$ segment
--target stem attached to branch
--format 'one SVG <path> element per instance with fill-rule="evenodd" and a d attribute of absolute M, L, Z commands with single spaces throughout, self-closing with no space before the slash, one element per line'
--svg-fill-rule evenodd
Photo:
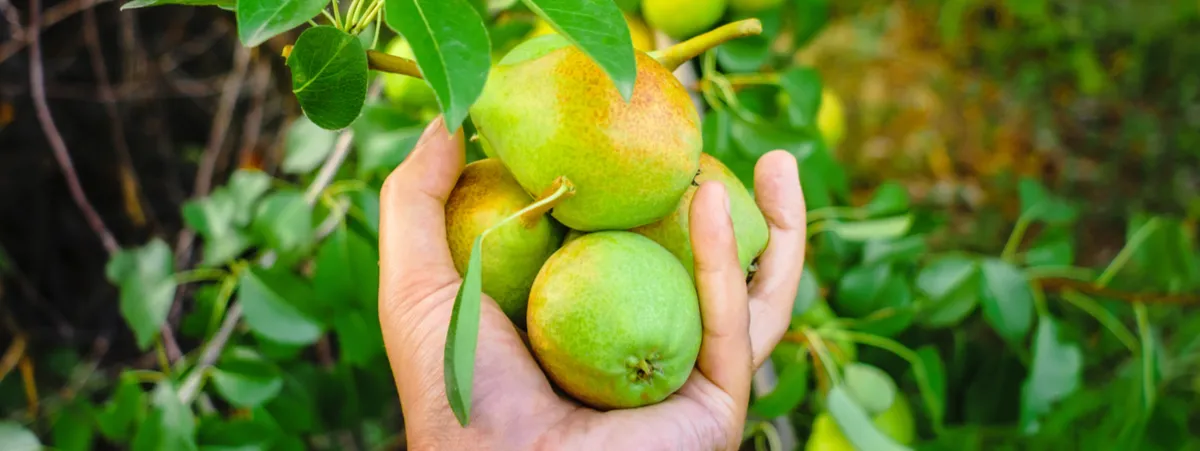
<path fill-rule="evenodd" d="M 408 59 L 373 50 L 367 50 L 367 56 L 370 69 L 379 71 L 404 75 L 420 79 L 424 79 L 415 61 Z"/>
<path fill-rule="evenodd" d="M 661 63 L 666 68 L 673 71 L 685 62 L 719 45 L 734 39 L 761 34 L 762 30 L 762 25 L 760 20 L 753 18 L 732 22 L 674 45 L 660 51 L 651 52 L 650 55 Z"/>
<path fill-rule="evenodd" d="M 536 202 L 527 207 L 521 212 L 520 216 L 522 224 L 527 228 L 535 227 L 541 217 L 560 203 L 573 195 L 575 191 L 572 183 L 564 176 L 560 176 L 555 180 L 554 184 L 541 195 Z"/>

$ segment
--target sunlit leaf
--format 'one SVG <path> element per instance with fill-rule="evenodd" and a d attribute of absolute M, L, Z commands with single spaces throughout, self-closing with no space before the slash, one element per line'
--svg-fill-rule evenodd
<path fill-rule="evenodd" d="M 139 349 L 146 349 L 152 344 L 164 322 L 174 300 L 176 283 L 173 276 L 174 270 L 174 255 L 170 247 L 160 238 L 156 238 L 140 248 L 122 250 L 113 255 L 106 268 L 107 279 L 120 289 L 120 312 L 134 333 Z"/>
<path fill-rule="evenodd" d="M 292 91 L 306 116 L 315 124 L 327 130 L 336 130 L 349 126 L 359 116 L 366 99 L 368 79 L 368 63 L 365 51 L 357 37 L 331 26 L 317 26 L 306 29 L 297 39 L 286 61 L 292 76 Z"/>
<path fill-rule="evenodd" d="M 545 20 L 556 30 L 584 52 L 606 72 L 623 98 L 627 101 L 632 98 L 637 71 L 631 34 L 623 13 L 612 0 L 523 0 L 524 4 Z"/>
<path fill-rule="evenodd" d="M 1022 388 L 1021 419 L 1021 428 L 1025 434 L 1032 434 L 1038 431 L 1042 417 L 1050 411 L 1053 405 L 1079 388 L 1083 369 L 1083 356 L 1079 345 L 1062 339 L 1057 320 L 1050 316 L 1041 316 L 1033 342 L 1033 359 L 1029 374 Z"/>
<path fill-rule="evenodd" d="M 232 404 L 242 408 L 256 407 L 276 396 L 282 387 L 282 380 L 279 369 L 249 349 L 234 349 L 211 370 L 212 381 L 218 393 Z"/>
<path fill-rule="evenodd" d="M 844 222 L 833 220 L 825 221 L 826 229 L 849 241 L 864 241 L 874 239 L 896 238 L 907 233 L 913 222 L 913 215 L 905 215 L 880 219 L 851 222 Z"/>
<path fill-rule="evenodd" d="M 898 443 L 879 430 L 873 422 L 867 411 L 859 405 L 844 385 L 835 385 L 829 391 L 826 398 L 828 411 L 835 420 L 842 433 L 858 450 L 891 451 L 909 450 L 911 449 Z"/>
<path fill-rule="evenodd" d="M 332 151 L 337 135 L 333 132 L 316 125 L 306 116 L 301 115 L 289 127 L 287 132 L 284 149 L 285 154 L 281 167 L 284 172 L 294 174 L 306 173 L 315 170 Z"/>
<path fill-rule="evenodd" d="M 151 395 L 151 409 L 145 422 L 141 423 L 133 440 L 132 447 L 133 451 L 153 451 L 162 450 L 193 451 L 198 449 L 195 439 L 195 419 L 191 410 L 180 401 L 179 394 L 169 381 L 162 381 L 157 384 Z"/>
<path fill-rule="evenodd" d="M 204 6 L 216 6 L 222 9 L 231 11 L 235 10 L 236 0 L 133 0 L 121 5 L 120 10 L 125 11 L 123 10 L 165 5 Z"/>
<path fill-rule="evenodd" d="M 465 277 L 458 290 L 452 311 L 445 351 L 445 386 L 450 406 L 461 426 L 469 425 L 474 365 L 480 316 L 481 290 L 481 247 L 483 235 L 482 234 L 473 241 Z"/>
<path fill-rule="evenodd" d="M 252 227 L 267 247 L 283 255 L 291 255 L 312 245 L 315 233 L 312 207 L 306 203 L 302 192 L 286 190 L 272 193 L 262 200 L 258 208 Z"/>
<path fill-rule="evenodd" d="M 5 449 L 15 451 L 43 451 L 43 446 L 37 435 L 16 421 L 5 420 L 0 422 L 0 443 L 4 444 Z"/>
<path fill-rule="evenodd" d="M 845 387 L 863 409 L 871 416 L 877 415 L 888 409 L 895 400 L 898 388 L 891 376 L 882 370 L 872 365 L 860 362 L 853 362 L 846 365 L 843 370 L 843 379 Z"/>
<path fill-rule="evenodd" d="M 243 272 L 238 290 L 238 295 L 243 307 L 245 322 L 253 331 L 270 339 L 286 344 L 311 344 L 322 334 L 322 327 L 319 321 L 309 316 L 300 306 L 311 305 L 313 296 L 306 282 L 294 275 L 281 270 L 268 270 L 257 268 L 252 268 Z"/>
<path fill-rule="evenodd" d="M 490 42 L 485 25 L 475 9 L 466 0 L 385 0 L 385 19 L 388 26 L 397 31 L 409 41 L 423 78 L 434 91 L 443 114 L 446 129 L 456 131 L 468 114 L 468 109 L 481 94 L 492 64 Z"/>
<path fill-rule="evenodd" d="M 1023 338 L 1032 326 L 1033 316 L 1033 296 L 1028 282 L 1021 271 L 1013 265 L 998 259 L 989 258 L 981 262 L 983 281 L 980 297 L 984 317 L 1000 336 L 1014 342 Z"/>
<path fill-rule="evenodd" d="M 1045 221 L 1054 224 L 1062 224 L 1074 221 L 1078 214 L 1078 210 L 1072 205 L 1048 192 L 1040 183 L 1033 179 L 1025 178 L 1020 181 L 1018 187 L 1019 195 L 1023 214 L 1028 215 L 1032 219 Z"/>
<path fill-rule="evenodd" d="M 893 181 L 888 181 L 880 185 L 875 191 L 871 199 L 863 208 L 868 214 L 875 216 L 890 215 L 902 213 L 906 211 L 910 208 L 910 199 L 906 188 L 902 185 Z"/>
<path fill-rule="evenodd" d="M 324 0 L 237 0 L 236 9 L 236 22 L 238 30 L 238 36 L 244 46 L 255 47 L 271 38 L 294 28 L 317 16 L 328 3 Z"/>

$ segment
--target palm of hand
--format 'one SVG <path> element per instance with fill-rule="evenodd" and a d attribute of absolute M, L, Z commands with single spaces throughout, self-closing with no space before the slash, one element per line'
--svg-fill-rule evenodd
<path fill-rule="evenodd" d="M 440 120 L 435 120 L 407 160 L 389 178 L 382 192 L 380 314 L 386 346 L 402 403 L 410 449 L 735 449 L 740 442 L 752 371 L 766 358 L 786 328 L 801 269 L 804 244 L 803 200 L 796 176 L 795 160 L 787 153 L 775 152 L 763 157 L 756 174 L 759 202 L 771 228 L 771 243 L 760 259 L 760 270 L 748 289 L 738 263 L 732 229 L 725 211 L 722 187 L 704 185 L 693 199 L 692 237 L 704 333 L 698 364 L 682 388 L 662 403 L 635 409 L 597 411 L 556 393 L 515 327 L 492 300 L 484 295 L 477 345 L 470 424 L 465 429 L 458 424 L 446 400 L 442 367 L 444 346 L 455 295 L 461 280 L 449 258 L 442 209 L 464 163 L 462 136 L 448 136 Z"/>

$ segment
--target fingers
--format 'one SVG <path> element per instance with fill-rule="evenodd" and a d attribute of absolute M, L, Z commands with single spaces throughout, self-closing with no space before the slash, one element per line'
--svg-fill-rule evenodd
<path fill-rule="evenodd" d="M 440 117 L 430 123 L 413 150 L 403 163 L 388 176 L 381 192 L 380 229 L 380 264 L 381 286 L 381 302 L 402 301 L 409 290 L 417 286 L 427 285 L 435 289 L 456 279 L 458 275 L 453 266 L 446 238 L 444 212 L 445 203 L 464 165 L 465 151 L 461 129 L 452 136 L 447 131 L 443 121 Z"/>
<path fill-rule="evenodd" d="M 745 279 L 737 256 L 737 246 L 729 213 L 728 198 L 724 186 L 716 182 L 707 182 L 700 187 L 692 200 L 689 219 L 691 243 L 693 248 L 695 279 L 701 306 L 703 336 L 697 367 L 706 377 L 735 399 L 736 405 L 741 405 L 748 399 L 752 372 L 750 354 L 749 318 Z"/>
<path fill-rule="evenodd" d="M 791 319 L 792 308 L 803 269 L 806 240 L 806 207 L 799 179 L 797 162 L 789 152 L 773 151 L 761 157 L 756 166 L 755 175 L 756 200 L 767 221 L 770 235 L 767 247 L 758 260 L 758 269 L 750 285 L 750 328 L 754 367 L 761 365 L 786 331 Z"/>

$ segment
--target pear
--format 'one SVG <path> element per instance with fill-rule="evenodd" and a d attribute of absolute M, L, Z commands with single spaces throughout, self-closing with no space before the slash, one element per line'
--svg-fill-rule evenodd
<path fill-rule="evenodd" d="M 910 445 L 916 440 L 916 433 L 910 405 L 904 396 L 897 396 L 891 407 L 871 419 L 877 429 L 888 437 L 903 445 Z M 804 447 L 804 451 L 852 451 L 856 449 L 829 412 L 820 412 L 814 420 L 810 436 Z"/>
<path fill-rule="evenodd" d="M 489 233 L 482 241 L 481 266 L 482 291 L 495 300 L 508 317 L 519 327 L 524 327 L 527 299 L 533 282 L 542 265 L 561 244 L 566 230 L 546 214 L 535 215 L 536 221 L 530 221 L 525 218 L 510 221 Z M 446 232 L 453 262 L 460 275 L 465 274 L 473 242 L 482 232 L 523 209 L 534 201 L 512 177 L 498 159 L 482 159 L 465 166 L 447 200 L 445 208 Z"/>
<path fill-rule="evenodd" d="M 416 111 L 422 118 L 427 120 L 437 115 L 438 111 L 438 104 L 433 90 L 422 80 L 400 74 L 382 73 L 385 97 L 402 109 L 409 111 Z M 386 50 L 388 54 L 410 59 L 414 56 L 411 46 L 403 37 L 398 36 L 390 41 Z"/>
<path fill-rule="evenodd" d="M 659 402 L 682 387 L 691 372 L 698 356 L 702 335 L 700 310 L 696 290 L 686 270 L 669 251 L 644 236 L 625 231 L 600 231 L 581 235 L 565 244 L 546 261 L 536 278 L 529 297 L 527 320 L 530 345 L 538 361 L 553 382 L 566 393 L 589 406 L 602 410 L 639 407 Z"/>
<path fill-rule="evenodd" d="M 639 50 L 646 51 L 654 50 L 655 44 L 653 33 L 642 20 L 627 12 L 623 14 L 630 32 L 634 48 Z M 539 17 L 536 21 L 532 31 L 530 33 L 529 38 L 553 34 L 557 33 L 549 23 Z"/>
<path fill-rule="evenodd" d="M 564 245 L 574 239 L 586 234 L 586 232 L 582 232 L 577 230 L 572 229 L 568 229 L 564 238 L 563 243 Z"/>
<path fill-rule="evenodd" d="M 729 198 L 729 207 L 738 249 L 739 262 L 744 272 L 748 273 L 752 263 L 765 249 L 769 236 L 768 228 L 765 218 L 748 190 L 736 175 L 731 172 L 721 161 L 708 154 L 701 154 L 699 172 L 692 186 L 687 189 L 673 212 L 657 222 L 630 230 L 647 236 L 672 252 L 694 277 L 694 258 L 690 238 L 689 218 L 692 199 L 700 184 L 711 181 L 715 181 L 723 184 Z"/>
<path fill-rule="evenodd" d="M 486 148 L 504 162 L 527 192 L 540 193 L 549 188 L 555 179 L 563 175 L 576 186 L 575 195 L 556 206 L 551 215 L 568 227 L 581 231 L 622 230 L 653 222 L 669 213 L 687 188 L 698 166 L 702 143 L 699 116 L 685 88 L 668 69 L 644 52 L 636 52 L 637 78 L 631 101 L 626 103 L 604 71 L 591 58 L 558 34 L 535 37 L 517 46 L 493 70 L 478 101 L 471 107 L 471 116 Z"/>
<path fill-rule="evenodd" d="M 711 28 L 723 17 L 727 8 L 727 0 L 643 0 L 641 6 L 641 12 L 647 23 L 653 28 L 661 31 L 674 39 L 679 40 L 694 36 Z"/>
<path fill-rule="evenodd" d="M 784 0 L 729 0 L 729 9 L 733 12 L 739 14 L 745 14 L 756 13 L 776 8 L 782 4 Z"/>

